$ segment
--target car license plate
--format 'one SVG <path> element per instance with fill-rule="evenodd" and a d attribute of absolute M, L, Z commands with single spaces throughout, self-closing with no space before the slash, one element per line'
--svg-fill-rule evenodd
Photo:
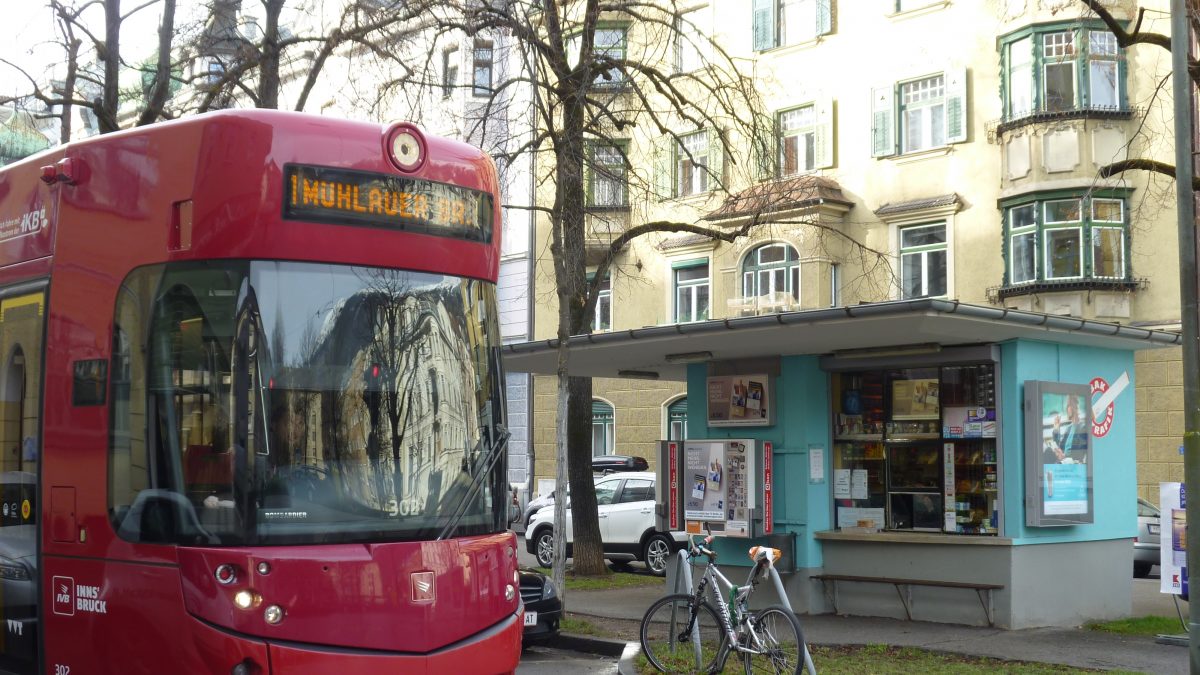
<path fill-rule="evenodd" d="M 1151 534 L 1160 534 L 1160 524 L 1147 523 L 1148 532 Z"/>
<path fill-rule="evenodd" d="M 524 615 L 524 626 L 535 626 L 537 623 L 537 612 L 531 612 L 527 611 Z"/>

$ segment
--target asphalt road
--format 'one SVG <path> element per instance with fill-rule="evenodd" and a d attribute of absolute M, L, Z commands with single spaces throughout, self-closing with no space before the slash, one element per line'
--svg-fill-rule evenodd
<path fill-rule="evenodd" d="M 521 661 L 516 672 L 523 675 L 558 675 L 562 673 L 598 675 L 614 675 L 618 672 L 617 657 L 606 657 L 543 647 L 533 647 L 523 651 Z"/>

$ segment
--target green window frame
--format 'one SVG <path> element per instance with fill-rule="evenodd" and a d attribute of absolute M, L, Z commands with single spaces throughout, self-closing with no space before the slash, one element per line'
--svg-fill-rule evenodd
<path fill-rule="evenodd" d="M 628 179 L 627 175 L 628 141 L 624 140 L 615 141 L 594 141 L 589 143 L 587 149 L 588 162 L 586 169 L 587 175 L 586 194 L 587 206 L 605 208 L 623 208 L 628 206 Z"/>
<path fill-rule="evenodd" d="M 779 165 L 780 175 L 784 177 L 797 175 L 815 170 L 818 166 L 818 136 L 821 130 L 818 124 L 816 108 L 813 104 L 778 112 L 776 124 L 779 136 Z"/>
<path fill-rule="evenodd" d="M 605 332 L 611 330 L 612 322 L 612 297 L 611 276 L 606 274 L 599 286 L 597 292 L 597 299 L 594 310 L 592 324 L 592 332 Z M 589 284 L 594 278 L 594 273 L 589 273 L 587 277 Z"/>
<path fill-rule="evenodd" d="M 753 0 L 751 5 L 752 13 L 752 28 L 753 50 L 762 51 L 801 43 L 832 32 L 833 0 Z"/>
<path fill-rule="evenodd" d="M 442 97 L 446 99 L 450 98 L 458 84 L 459 55 L 457 46 L 451 46 L 442 51 L 442 81 L 441 85 L 442 93 Z"/>
<path fill-rule="evenodd" d="M 598 23 L 593 34 L 593 60 L 605 58 L 617 61 L 623 61 L 627 58 L 628 38 L 628 25 L 617 23 Z M 625 72 L 619 67 L 613 67 L 595 75 L 592 87 L 600 89 L 620 89 L 626 86 Z M 580 33 L 576 32 L 566 37 L 568 64 L 573 66 L 578 63 L 580 56 Z"/>
<path fill-rule="evenodd" d="M 687 414 L 688 401 L 686 396 L 671 403 L 667 408 L 668 426 L 668 440 L 682 441 L 687 440 Z"/>
<path fill-rule="evenodd" d="M 686 323 L 704 321 L 709 318 L 711 302 L 711 284 L 709 276 L 709 262 L 707 258 L 673 263 L 672 268 L 674 308 L 673 315 L 676 323 Z"/>
<path fill-rule="evenodd" d="M 880 158 L 925 151 L 968 141 L 969 129 L 967 102 L 967 70 L 961 67 L 949 67 L 943 70 L 873 88 L 871 109 L 872 129 L 871 149 L 873 157 Z"/>
<path fill-rule="evenodd" d="M 788 293 L 798 302 L 800 294 L 800 272 L 799 256 L 797 250 L 789 244 L 777 242 L 760 245 L 747 254 L 742 265 L 742 291 L 744 299 L 776 293 Z"/>
<path fill-rule="evenodd" d="M 899 134 L 902 153 L 918 152 L 946 145 L 946 90 L 944 73 L 939 73 L 935 75 L 899 83 Z"/>
<path fill-rule="evenodd" d="M 600 456 L 613 454 L 615 449 L 615 416 L 613 406 L 599 399 L 592 399 L 592 456 Z"/>
<path fill-rule="evenodd" d="M 1095 194 L 1071 193 L 1048 193 L 1024 197 L 1003 204 L 1004 231 L 1005 286 L 1011 287 L 1035 283 L 1106 282 L 1128 282 L 1131 278 L 1129 255 L 1130 239 L 1127 191 L 1103 191 Z"/>
<path fill-rule="evenodd" d="M 473 70 L 472 93 L 474 97 L 486 97 L 491 95 L 493 91 L 493 43 L 489 41 L 476 39 L 473 45 Z"/>
<path fill-rule="evenodd" d="M 1029 27 L 1000 38 L 1003 120 L 1010 121 L 1038 115 L 1056 115 L 1074 112 L 1128 113 L 1127 66 L 1124 52 L 1117 43 L 1115 36 L 1099 21 L 1045 24 Z"/>
<path fill-rule="evenodd" d="M 901 299 L 946 296 L 948 291 L 948 277 L 949 257 L 946 221 L 902 227 L 898 232 L 899 246 Z"/>
<path fill-rule="evenodd" d="M 676 73 L 685 73 L 698 71 L 707 66 L 712 56 L 711 33 L 711 7 L 705 6 L 682 13 L 675 20 L 674 40 L 675 44 L 674 56 L 675 60 L 674 67 Z"/>

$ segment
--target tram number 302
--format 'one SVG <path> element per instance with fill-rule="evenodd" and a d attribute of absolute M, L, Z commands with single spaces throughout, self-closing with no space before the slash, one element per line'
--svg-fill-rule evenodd
<path fill-rule="evenodd" d="M 70 666 L 59 664 L 55 664 L 55 675 L 69 675 L 70 671 Z"/>

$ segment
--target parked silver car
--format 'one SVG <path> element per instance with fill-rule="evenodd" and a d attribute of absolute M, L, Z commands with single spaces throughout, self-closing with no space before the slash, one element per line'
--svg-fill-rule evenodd
<path fill-rule="evenodd" d="M 1148 576 L 1152 567 L 1159 564 L 1160 558 L 1159 548 L 1160 538 L 1160 512 L 1158 508 L 1146 500 L 1138 498 L 1138 531 L 1134 543 L 1134 555 L 1133 570 L 1134 576 L 1139 578 Z"/>

